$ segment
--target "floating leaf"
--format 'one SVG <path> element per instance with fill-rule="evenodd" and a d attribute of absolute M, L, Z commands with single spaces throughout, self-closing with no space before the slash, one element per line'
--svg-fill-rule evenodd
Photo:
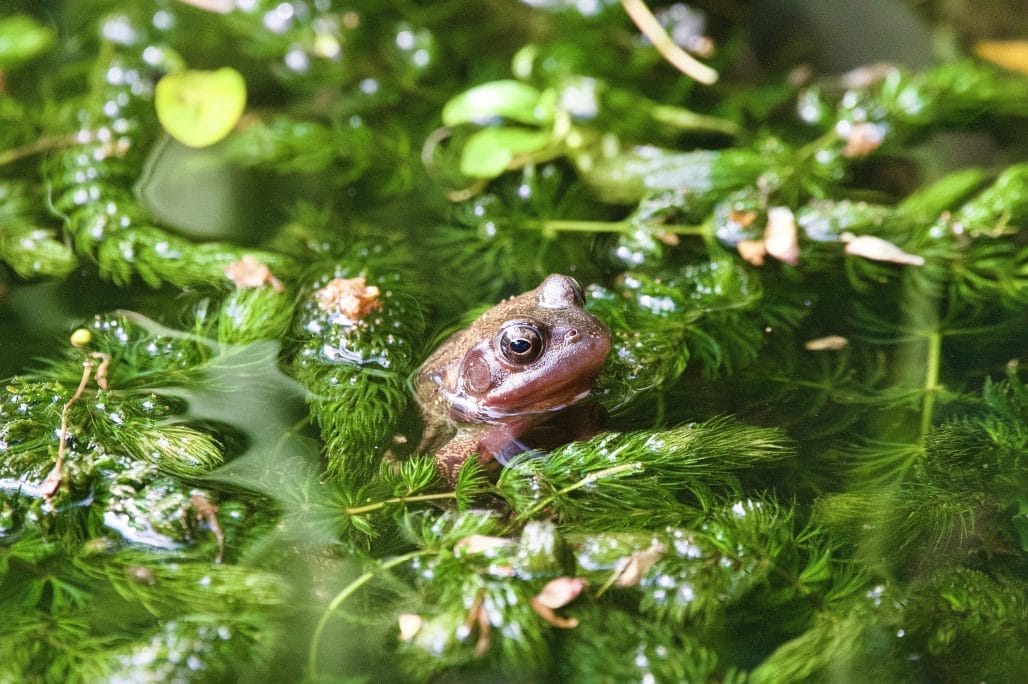
<path fill-rule="evenodd" d="M 246 100 L 246 84 L 240 73 L 231 68 L 226 67 L 213 71 L 190 70 L 166 75 L 156 84 L 155 105 L 158 118 L 166 131 L 177 140 L 190 147 L 205 147 L 220 141 L 233 129 L 243 112 Z"/>
<path fill-rule="evenodd" d="M 11 67 L 29 61 L 49 48 L 53 41 L 53 31 L 27 15 L 18 14 L 0 20 L 0 67 Z"/>
<path fill-rule="evenodd" d="M 541 150 L 549 144 L 551 137 L 550 132 L 507 127 L 482 129 L 470 137 L 464 147 L 462 154 L 460 168 L 462 173 L 472 178 L 493 178 L 503 173 L 517 155 L 527 154 Z"/>
<path fill-rule="evenodd" d="M 501 80 L 483 84 L 472 88 L 458 95 L 445 104 L 442 114 L 443 123 L 449 127 L 467 123 L 484 123 L 497 118 L 505 118 L 522 123 L 540 125 L 548 123 L 553 119 L 553 97 L 544 98 L 542 93 L 534 87 L 512 80 Z"/>

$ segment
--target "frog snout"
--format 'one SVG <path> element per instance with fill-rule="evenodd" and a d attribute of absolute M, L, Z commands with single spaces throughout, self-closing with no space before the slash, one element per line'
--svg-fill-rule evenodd
<path fill-rule="evenodd" d="M 568 328 L 563 335 L 563 347 L 573 349 L 574 354 L 584 359 L 590 357 L 605 358 L 610 348 L 610 341 L 608 336 L 587 330 L 583 330 L 579 328 Z"/>

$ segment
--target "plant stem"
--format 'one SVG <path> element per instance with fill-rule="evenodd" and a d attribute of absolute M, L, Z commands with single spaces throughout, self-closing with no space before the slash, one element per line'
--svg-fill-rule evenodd
<path fill-rule="evenodd" d="M 928 338 L 928 353 L 924 384 L 924 396 L 922 402 L 919 442 L 923 449 L 925 439 L 932 424 L 934 405 L 938 388 L 938 384 L 941 359 L 941 350 L 942 336 L 940 332 L 936 330 L 931 333 Z"/>
<path fill-rule="evenodd" d="M 370 512 L 384 508 L 387 504 L 417 502 L 450 499 L 456 499 L 456 492 L 450 492 L 419 495 L 407 497 L 398 497 L 384 500 L 368 504 L 361 506 L 346 508 L 345 513 L 349 515 L 357 515 Z"/>
<path fill-rule="evenodd" d="M 74 136 L 66 135 L 55 135 L 53 136 L 44 136 L 32 142 L 18 147 L 10 148 L 6 150 L 0 151 L 0 166 L 14 162 L 20 159 L 50 150 L 73 144 L 75 140 Z"/>
<path fill-rule="evenodd" d="M 523 225 L 539 229 L 544 232 L 581 232 L 614 233 L 623 232 L 629 228 L 631 224 L 626 221 L 557 220 L 545 220 L 547 221 L 527 222 Z M 657 226 L 661 232 L 679 235 L 688 235 L 703 236 L 710 231 L 706 224 L 692 225 L 683 225 L 670 224 Z"/>
<path fill-rule="evenodd" d="M 643 464 L 639 462 L 630 462 L 594 472 L 574 483 L 565 487 L 554 494 L 540 501 L 530 509 L 518 516 L 519 521 L 530 517 L 550 504 L 554 499 L 591 484 L 601 479 L 640 472 L 644 470 Z"/>
<path fill-rule="evenodd" d="M 708 85 L 715 83 L 718 78 L 718 73 L 710 67 L 698 61 L 679 47 L 664 29 L 645 3 L 641 0 L 622 0 L 622 4 L 626 12 L 639 29 L 651 42 L 660 54 L 669 62 L 683 73 L 701 83 Z"/>
<path fill-rule="evenodd" d="M 669 105 L 655 105 L 651 111 L 651 115 L 655 120 L 683 130 L 712 131 L 734 137 L 740 137 L 744 131 L 740 126 L 729 120 L 716 117 L 702 115 L 683 108 Z"/>
<path fill-rule="evenodd" d="M 313 681 L 317 668 L 317 657 L 322 635 L 332 614 L 344 601 L 375 576 L 375 572 L 387 570 L 422 555 L 427 555 L 434 552 L 427 550 L 419 550 L 395 557 L 387 561 L 382 562 L 375 571 L 367 571 L 359 576 L 336 595 L 325 610 L 319 620 L 312 635 L 308 653 L 308 675 Z"/>
<path fill-rule="evenodd" d="M 53 468 L 40 486 L 40 490 L 48 501 L 55 494 L 62 483 L 64 458 L 66 452 L 68 437 L 68 414 L 71 408 L 80 398 L 83 394 L 93 370 L 93 362 L 91 358 L 87 358 L 83 363 L 83 372 L 78 386 L 72 397 L 65 403 L 61 411 L 60 433 L 57 456 Z"/>

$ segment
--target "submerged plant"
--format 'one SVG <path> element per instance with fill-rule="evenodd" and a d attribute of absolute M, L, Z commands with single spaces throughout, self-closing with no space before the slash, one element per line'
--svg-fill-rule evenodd
<path fill-rule="evenodd" d="M 0 680 L 167 681 L 254 679 L 554 679 L 581 681 L 1017 680 L 1027 670 L 1028 398 L 1020 356 L 1028 339 L 1028 165 L 1025 161 L 1028 81 L 1023 73 L 963 57 L 921 71 L 887 65 L 808 80 L 745 68 L 748 18 L 711 2 L 712 21 L 685 5 L 649 8 L 643 3 L 431 3 L 112 1 L 42 10 L 20 0 L 0 12 L 0 344 L 10 376 L 0 384 Z M 515 456 L 502 469 L 469 458 L 449 483 L 423 448 L 411 377 L 440 340 L 501 298 L 533 288 L 549 273 L 571 274 L 583 284 L 587 309 L 611 330 L 611 351 L 588 398 L 607 419 L 594 436 Z M 939 149 L 937 134 L 997 140 L 993 154 L 956 162 Z"/>

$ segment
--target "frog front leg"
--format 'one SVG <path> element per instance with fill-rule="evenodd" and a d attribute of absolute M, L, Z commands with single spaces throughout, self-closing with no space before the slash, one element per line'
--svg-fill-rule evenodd
<path fill-rule="evenodd" d="M 436 452 L 436 467 L 451 488 L 455 487 L 460 469 L 467 460 L 475 456 L 484 464 L 491 459 L 491 455 L 483 450 L 479 443 L 478 435 L 469 434 L 463 435 L 458 434 Z"/>
<path fill-rule="evenodd" d="M 485 465 L 495 462 L 503 465 L 512 457 L 528 449 L 518 438 L 536 422 L 528 418 L 518 418 L 501 425 L 492 425 L 461 431 L 440 449 L 436 452 L 437 468 L 451 487 L 455 485 L 460 468 L 472 455 L 477 454 L 481 464 Z"/>

